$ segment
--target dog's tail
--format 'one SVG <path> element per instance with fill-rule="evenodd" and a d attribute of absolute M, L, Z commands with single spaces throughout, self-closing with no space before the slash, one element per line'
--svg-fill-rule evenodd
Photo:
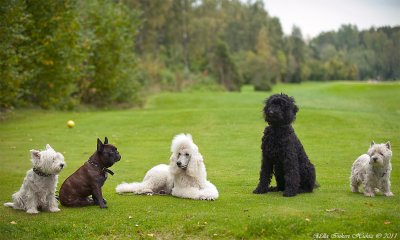
<path fill-rule="evenodd" d="M 14 207 L 14 203 L 10 202 L 6 202 L 8 203 L 4 203 L 4 206 L 13 208 Z"/>
<path fill-rule="evenodd" d="M 147 190 L 148 192 L 147 184 L 143 182 L 139 182 L 129 183 L 123 182 L 116 187 L 116 192 L 120 194 L 123 193 L 129 193 L 142 194 L 146 193 Z"/>

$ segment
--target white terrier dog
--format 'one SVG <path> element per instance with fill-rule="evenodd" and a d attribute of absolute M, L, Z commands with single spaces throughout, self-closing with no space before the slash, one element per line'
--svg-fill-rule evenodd
<path fill-rule="evenodd" d="M 65 164 L 63 155 L 61 153 L 57 152 L 48 144 L 46 146 L 46 150 L 41 151 L 35 150 L 30 150 L 32 159 L 33 168 L 28 171 L 21 187 L 20 190 L 12 195 L 13 201 L 3 204 L 6 206 L 25 211 L 28 213 L 33 214 L 39 213 L 38 209 L 45 211 L 56 212 L 60 211 L 56 200 L 55 195 L 59 172 L 64 168 Z"/>
<path fill-rule="evenodd" d="M 172 154 L 170 158 L 170 162 L 169 166 L 165 164 L 158 165 L 150 169 L 146 174 L 142 182 L 136 183 L 122 183 L 116 187 L 116 192 L 119 193 L 131 192 L 137 194 L 145 194 L 149 195 L 156 194 L 171 194 L 177 197 L 194 199 L 199 200 L 213 200 L 217 199 L 219 195 L 215 186 L 207 180 L 207 175 L 202 156 L 199 151 L 197 145 L 194 143 L 190 134 L 180 134 L 175 136 L 172 142 L 171 149 Z"/>
<path fill-rule="evenodd" d="M 360 184 L 364 185 L 364 196 L 374 197 L 376 192 L 378 192 L 378 190 L 382 191 L 385 196 L 394 196 L 390 189 L 390 174 L 392 169 L 390 161 L 392 156 L 390 141 L 385 144 L 376 144 L 372 141 L 369 149 L 367 154 L 362 155 L 353 163 L 351 176 L 350 179 L 351 192 L 358 192 L 358 188 Z"/>

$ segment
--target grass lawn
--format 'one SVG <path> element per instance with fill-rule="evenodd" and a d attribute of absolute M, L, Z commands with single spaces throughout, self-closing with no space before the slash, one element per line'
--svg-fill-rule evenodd
<path fill-rule="evenodd" d="M 218 92 L 214 93 L 163 93 L 150 97 L 146 107 L 139 109 L 111 111 L 67 112 L 32 110 L 17 110 L 0 123 L 0 199 L 2 203 L 10 201 L 12 193 L 18 190 L 27 170 L 31 168 L 29 157 L 29 149 L 43 149 L 47 142 L 64 154 L 68 166 L 60 173 L 58 186 L 85 161 L 96 150 L 96 138 L 107 136 L 112 144 L 117 146 L 122 156 L 121 161 L 111 168 L 116 174 L 108 178 L 103 189 L 103 194 L 108 202 L 108 210 L 91 207 L 77 209 L 61 207 L 60 213 L 41 213 L 35 216 L 0 206 L 0 239 L 218 239 L 309 239 L 315 237 L 341 237 L 374 236 L 395 233 L 400 240 L 400 82 L 379 84 L 335 82 L 331 83 L 307 83 L 299 85 L 276 85 L 274 93 L 284 92 L 295 97 L 300 109 L 294 127 L 317 171 L 317 180 L 321 187 L 311 194 L 302 194 L 292 198 L 283 198 L 280 193 L 251 194 L 258 182 L 261 155 L 260 148 L 262 134 L 265 126 L 262 116 L 263 100 L 272 93 L 254 92 L 246 86 L 241 93 Z M 115 186 L 123 181 L 140 181 L 148 169 L 159 163 L 167 163 L 170 155 L 169 149 L 173 135 L 184 132 L 191 133 L 205 160 L 209 180 L 216 185 L 220 193 L 220 198 L 212 202 L 181 199 L 170 196 L 122 196 L 115 193 Z M 391 141 L 393 153 L 392 190 L 395 196 L 391 198 L 380 196 L 372 198 L 350 192 L 349 183 L 350 169 L 354 160 L 368 149 L 371 140 L 378 142 Z M 66 122 L 71 118 L 77 123 L 74 129 L 67 129 Z"/>

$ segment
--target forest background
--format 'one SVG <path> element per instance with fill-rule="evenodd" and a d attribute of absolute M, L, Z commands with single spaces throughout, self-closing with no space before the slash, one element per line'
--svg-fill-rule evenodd
<path fill-rule="evenodd" d="M 343 25 L 336 31 L 324 32 L 311 39 L 304 39 L 300 28 L 294 26 L 290 35 L 284 35 L 279 19 L 269 15 L 262 1 L 216 0 L 162 0 L 150 1 L 132 0 L 110 1 L 93 0 L 83 1 L 72 0 L 54 1 L 22 1 L 4 0 L 0 6 L 0 112 L 23 107 L 36 107 L 74 110 L 79 106 L 107 107 L 111 105 L 124 107 L 143 104 L 149 92 L 160 91 L 213 91 L 217 90 L 240 91 L 242 84 L 252 84 L 256 90 L 270 90 L 275 83 L 298 83 L 311 80 L 318 81 L 343 80 L 375 80 L 382 81 L 400 79 L 400 26 L 371 28 L 367 30 L 360 30 L 354 25 Z"/>

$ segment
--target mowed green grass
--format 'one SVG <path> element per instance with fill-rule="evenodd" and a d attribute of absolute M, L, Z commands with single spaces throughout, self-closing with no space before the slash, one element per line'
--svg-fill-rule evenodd
<path fill-rule="evenodd" d="M 189 92 L 183 93 L 163 93 L 150 97 L 147 106 L 141 109 L 111 111 L 65 112 L 30 110 L 16 111 L 0 124 L 0 199 L 2 203 L 10 200 L 13 193 L 18 190 L 27 170 L 31 168 L 29 149 L 43 149 L 46 143 L 50 143 L 54 149 L 63 153 L 68 164 L 59 177 L 59 187 L 64 180 L 86 161 L 96 148 L 96 138 L 107 136 L 112 144 L 117 146 L 123 159 L 110 169 L 116 173 L 105 182 L 103 193 L 108 202 L 108 209 L 101 209 L 97 207 L 75 208 L 60 207 L 62 211 L 58 213 L 41 213 L 35 216 L 0 206 L 0 239 L 215 239 L 309 239 L 324 233 L 330 236 L 361 234 L 371 234 L 400 233 L 400 86 L 399 82 L 379 84 L 335 82 L 331 83 L 307 83 L 299 85 L 280 84 L 275 87 L 273 93 L 282 92 L 294 96 L 300 109 L 294 127 L 317 171 L 317 180 L 321 186 L 313 194 L 302 194 L 292 198 L 283 198 L 280 193 L 251 194 L 258 182 L 261 155 L 260 142 L 265 125 L 262 116 L 263 100 L 272 93 L 256 92 L 246 86 L 241 93 L 216 92 L 212 93 Z M 122 196 L 115 193 L 115 186 L 123 181 L 141 181 L 146 171 L 157 164 L 169 162 L 171 137 L 182 132 L 191 133 L 204 158 L 209 180 L 216 185 L 220 193 L 220 198 L 213 202 L 181 199 L 170 196 Z M 378 142 L 391 141 L 393 152 L 392 190 L 396 196 L 389 198 L 381 195 L 371 198 L 349 192 L 350 169 L 354 160 L 368 149 L 371 140 Z M 71 118 L 77 123 L 74 129 L 67 129 L 66 122 Z"/>

